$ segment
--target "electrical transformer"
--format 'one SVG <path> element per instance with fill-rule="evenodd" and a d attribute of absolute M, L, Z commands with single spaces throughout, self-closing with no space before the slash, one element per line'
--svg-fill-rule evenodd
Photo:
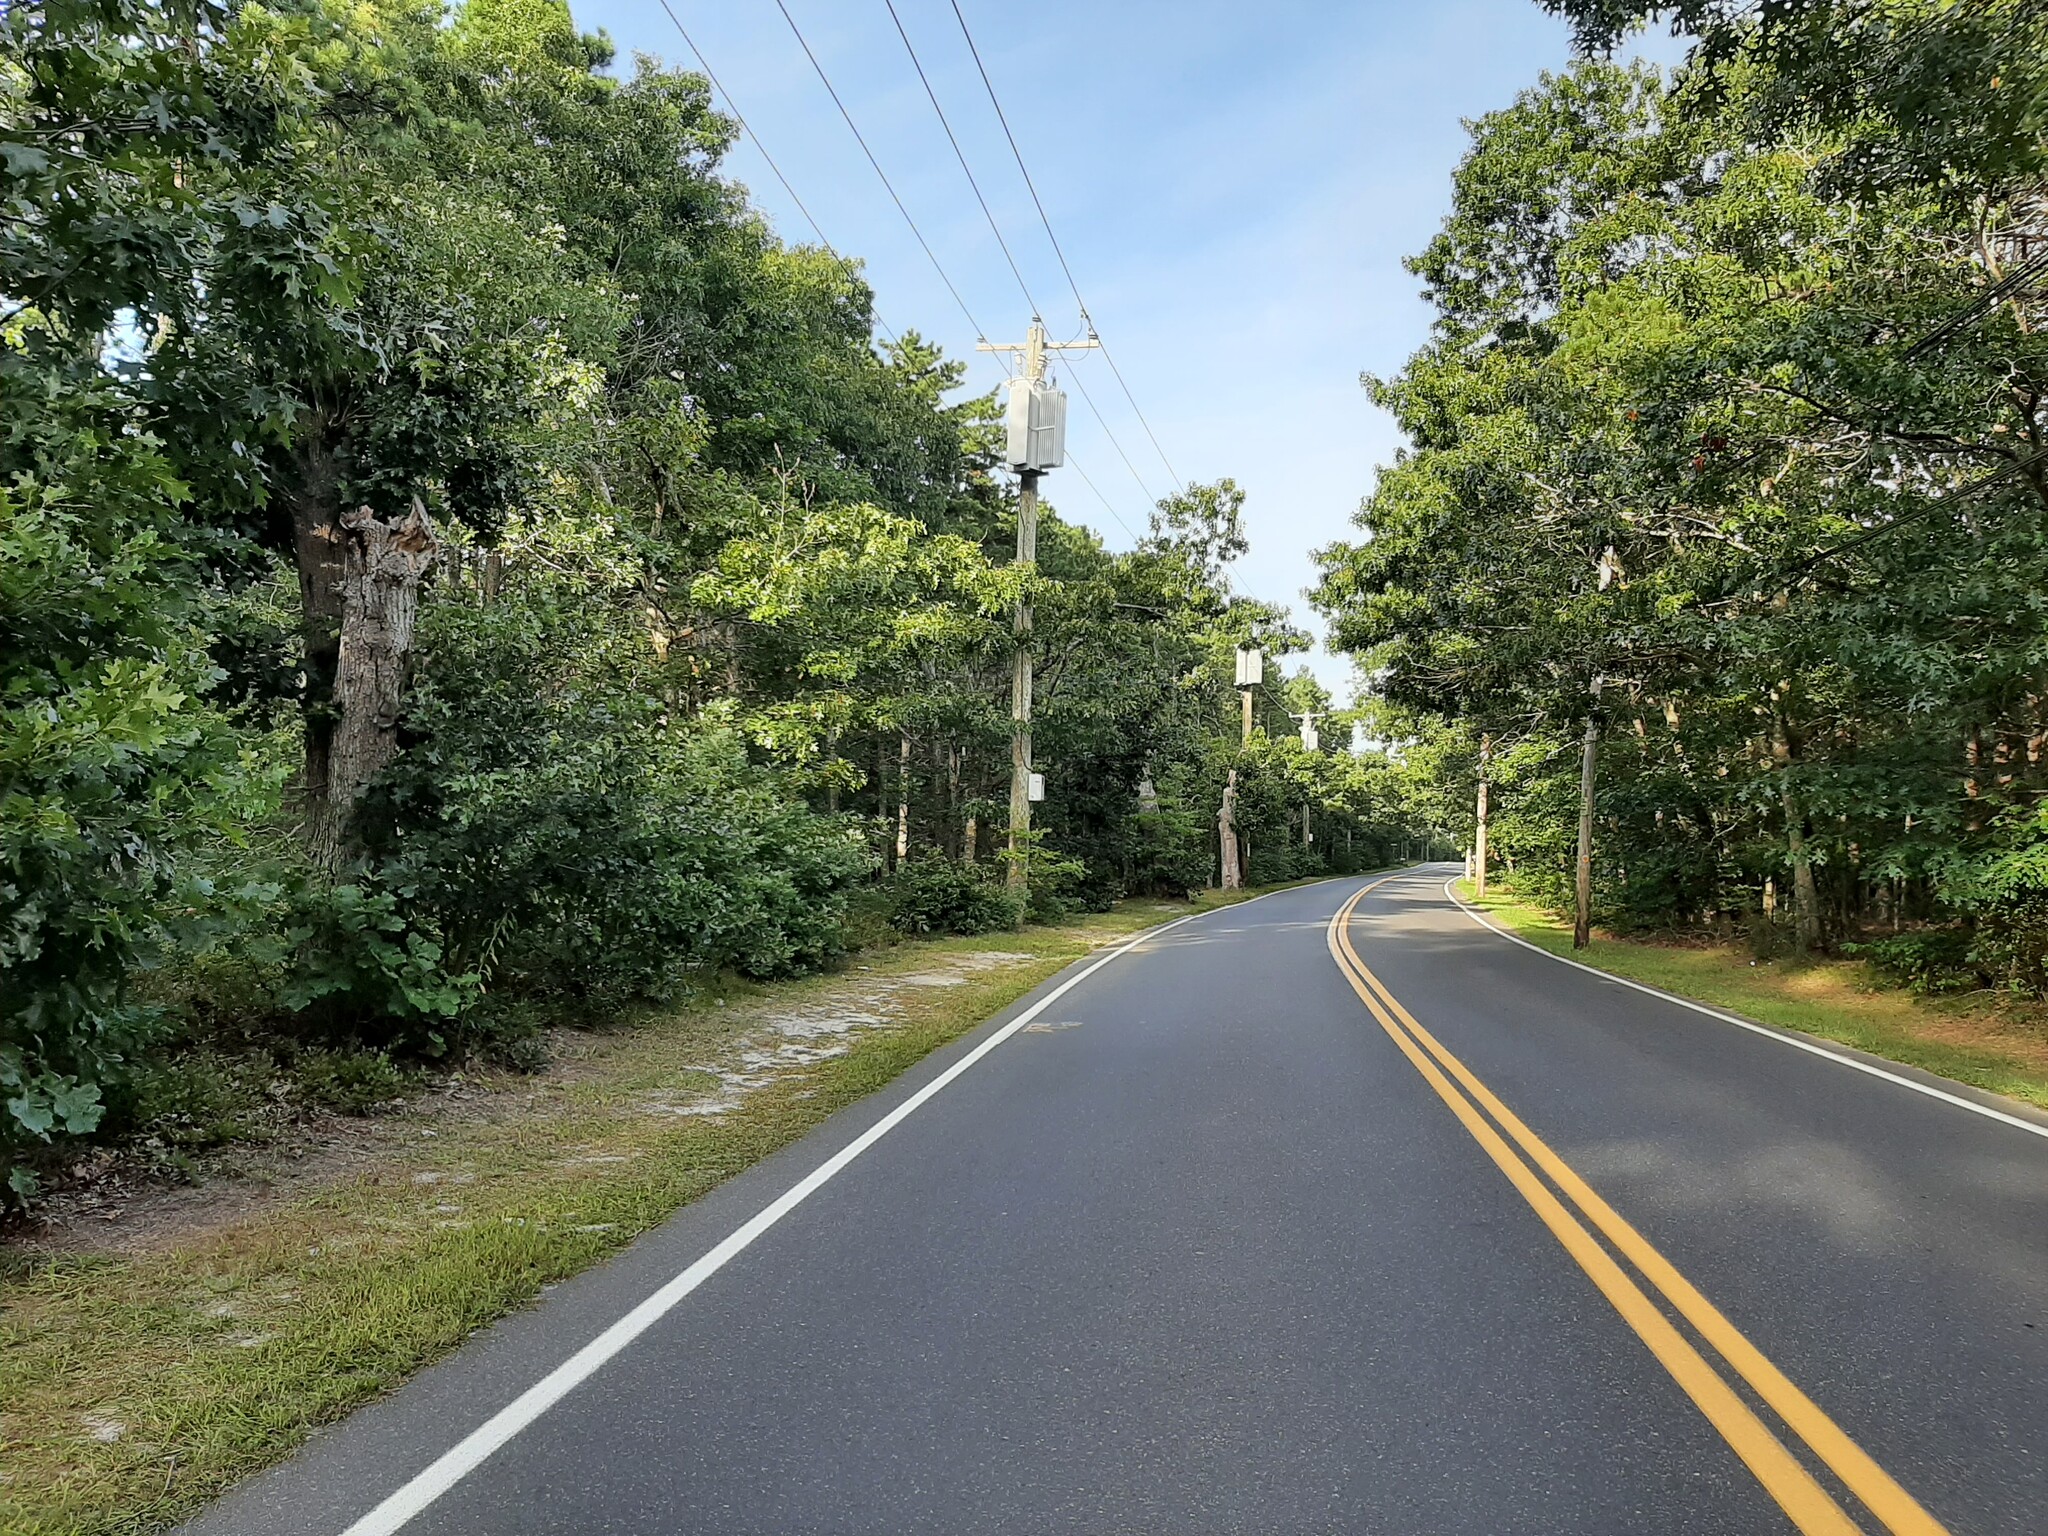
<path fill-rule="evenodd" d="M 1043 471 L 1060 468 L 1064 460 L 1064 435 L 1067 398 L 1062 390 L 1021 378 L 1011 381 L 1006 420 L 1007 437 L 1006 460 L 1013 471 Z"/>
<path fill-rule="evenodd" d="M 1236 654 L 1236 684 L 1239 688 L 1256 687 L 1262 685 L 1263 679 L 1262 652 L 1256 647 L 1240 647 Z"/>

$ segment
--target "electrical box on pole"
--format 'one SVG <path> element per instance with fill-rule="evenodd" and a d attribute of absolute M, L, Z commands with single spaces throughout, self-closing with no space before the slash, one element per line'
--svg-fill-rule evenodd
<path fill-rule="evenodd" d="M 1240 647 L 1236 653 L 1236 686 L 1240 688 L 1250 688 L 1262 685 L 1263 677 L 1262 651 L 1255 647 Z"/>
<path fill-rule="evenodd" d="M 1027 798 L 1029 803 L 1043 803 L 1046 797 L 1045 780 L 1042 773 L 1032 772 L 1028 774 L 1027 787 Z"/>
<path fill-rule="evenodd" d="M 1064 391 L 1037 380 L 1021 377 L 1011 380 L 1006 415 L 1006 461 L 1015 472 L 1041 472 L 1062 467 L 1064 460 L 1064 443 L 1067 401 Z"/>
<path fill-rule="evenodd" d="M 1319 734 L 1312 719 L 1304 721 L 1301 731 L 1301 744 L 1304 750 L 1311 753 L 1319 752 Z"/>

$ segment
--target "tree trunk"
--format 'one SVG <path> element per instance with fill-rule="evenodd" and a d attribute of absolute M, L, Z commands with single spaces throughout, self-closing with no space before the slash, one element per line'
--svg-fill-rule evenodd
<path fill-rule="evenodd" d="M 301 835 L 309 850 L 318 853 L 329 817 L 331 744 L 336 720 L 334 695 L 342 632 L 344 560 L 340 500 L 343 471 L 342 454 L 319 422 L 308 423 L 293 449 L 291 474 L 282 477 L 280 499 L 290 517 L 293 548 L 300 586 L 303 663 L 305 682 L 303 701 L 304 753 Z"/>
<path fill-rule="evenodd" d="M 1796 741 L 1782 709 L 1774 709 L 1771 752 L 1778 771 L 1780 800 L 1786 824 L 1787 855 L 1792 874 L 1796 948 L 1803 954 L 1820 947 L 1822 938 L 1818 896 L 1808 847 L 1804 814 L 1791 781 L 1790 771 L 1797 759 Z"/>
<path fill-rule="evenodd" d="M 417 497 L 409 514 L 397 522 L 384 522 L 365 506 L 340 518 L 341 589 L 342 603 L 329 730 L 325 743 L 324 794 L 309 806 L 309 843 L 314 858 L 324 869 L 338 873 L 354 849 L 353 820 L 357 800 L 366 785 L 397 756 L 397 726 L 410 660 L 422 580 L 438 555 L 439 538 Z"/>
<path fill-rule="evenodd" d="M 1575 949 L 1586 949 L 1590 943 L 1591 878 L 1597 748 L 1599 727 L 1597 711 L 1589 710 L 1584 731 L 1579 824 L 1576 866 L 1575 920 L 1573 945 Z"/>
<path fill-rule="evenodd" d="M 1236 834 L 1234 828 L 1234 814 L 1237 795 L 1237 771 L 1233 767 L 1229 772 L 1218 816 L 1218 827 L 1221 867 L 1221 888 L 1227 890 L 1242 889 L 1244 881 Z"/>
<path fill-rule="evenodd" d="M 896 811 L 895 857 L 899 865 L 907 859 L 909 847 L 911 761 L 912 741 L 907 731 L 900 736 L 898 768 L 898 795 Z"/>

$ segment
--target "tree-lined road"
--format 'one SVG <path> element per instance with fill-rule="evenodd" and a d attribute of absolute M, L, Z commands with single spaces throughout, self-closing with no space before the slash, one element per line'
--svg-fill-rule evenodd
<path fill-rule="evenodd" d="M 607 1267 L 561 1289 L 220 1505 L 192 1531 L 505 1536 L 533 1532 L 1333 1532 L 1458 1533 L 2039 1532 L 2048 1494 L 2048 1118 L 1990 1116 L 1564 965 L 1490 932 L 1449 901 L 1439 868 L 1299 888 L 1177 924 L 997 1020 L 810 1138 L 715 1191 Z M 668 1284 L 616 1351 L 584 1358 L 510 1421 L 501 1411 Z M 848 1150 L 800 1202 L 777 1199 Z"/>

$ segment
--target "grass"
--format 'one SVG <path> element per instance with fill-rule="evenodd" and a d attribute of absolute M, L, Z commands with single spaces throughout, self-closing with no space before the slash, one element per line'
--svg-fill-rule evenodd
<path fill-rule="evenodd" d="M 1588 951 L 1573 952 L 1569 924 L 1550 913 L 1497 893 L 1477 902 L 1466 880 L 1459 893 L 1512 932 L 1545 950 L 1755 1020 L 1831 1041 L 2048 1109 L 2048 1014 L 2039 1005 L 1985 993 L 1933 1000 L 1885 985 L 1864 962 L 1834 959 L 1759 961 L 1732 947 L 1618 938 L 1597 932 Z"/>
<path fill-rule="evenodd" d="M 807 1132 L 1093 949 L 1190 910 L 1187 905 L 1132 900 L 1111 913 L 979 938 L 908 942 L 858 956 L 852 970 L 769 987 L 730 982 L 688 1006 L 578 1041 L 579 1058 L 538 1077 L 492 1079 L 457 1112 L 405 1109 L 351 1171 L 131 1253 L 0 1251 L 0 1528 L 14 1536 L 133 1536 L 174 1526 L 241 1477 L 284 1458 L 314 1430 L 387 1390 L 550 1284 L 592 1265 L 718 1183 Z M 844 1054 L 791 1062 L 717 1115 L 676 1113 L 678 1101 L 717 1091 L 747 1043 L 776 1020 L 837 1010 L 888 1012 L 885 1023 L 843 1037 Z M 1208 894 L 1196 910 L 1257 893 Z"/>

